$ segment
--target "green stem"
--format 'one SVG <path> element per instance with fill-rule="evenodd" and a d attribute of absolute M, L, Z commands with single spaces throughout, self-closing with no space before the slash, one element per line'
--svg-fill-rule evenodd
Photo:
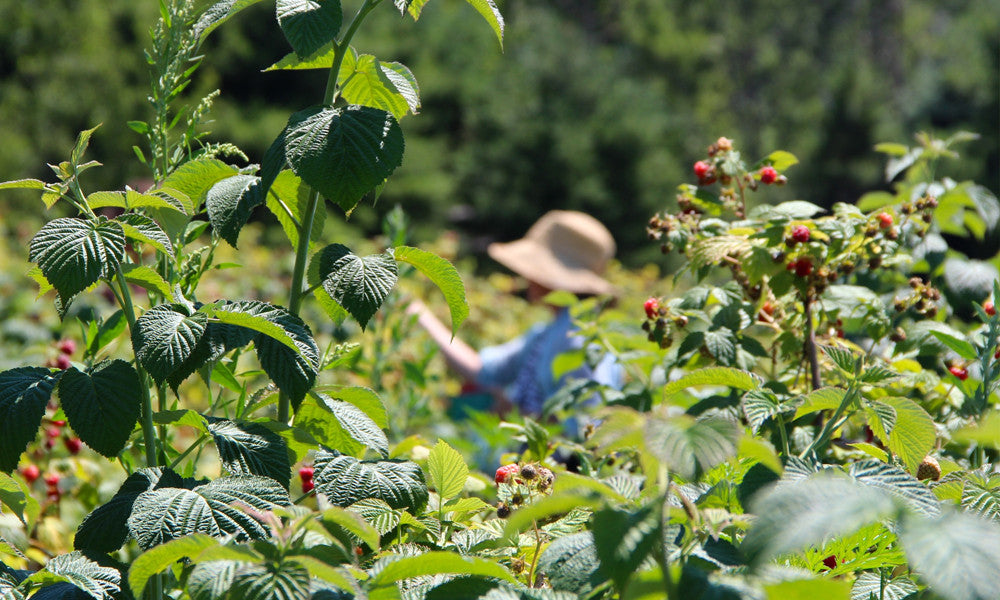
<path fill-rule="evenodd" d="M 782 447 L 783 453 L 786 459 L 791 455 L 789 443 L 786 430 L 786 424 L 783 416 L 779 413 L 777 416 L 777 423 L 782 443 Z"/>
<path fill-rule="evenodd" d="M 812 310 L 811 289 L 808 289 L 803 298 L 806 333 L 804 347 L 810 365 L 811 381 L 811 386 L 812 390 L 819 389 L 822 384 L 821 380 L 819 362 L 814 330 Z"/>
<path fill-rule="evenodd" d="M 313 225 L 316 213 L 321 201 L 321 194 L 313 189 L 298 232 L 299 236 L 294 263 L 288 309 L 294 315 L 298 316 L 304 296 L 303 286 Z M 381 0 L 365 0 L 349 26 L 340 42 L 335 44 L 334 60 L 329 72 L 327 84 L 322 104 L 327 107 L 335 101 L 339 89 L 337 84 L 340 69 L 346 54 L 350 49 L 350 42 L 363 20 Z M 279 396 L 277 420 L 283 423 L 288 423 L 290 416 L 290 399 L 287 394 L 282 392 Z"/>
<path fill-rule="evenodd" d="M 801 453 L 799 457 L 803 458 L 813 451 L 821 449 L 826 443 L 831 434 L 846 421 L 846 417 L 842 420 L 841 418 L 849 405 L 853 403 L 858 392 L 858 385 L 853 381 L 848 388 L 843 399 L 832 417 L 825 423 L 823 428 L 807 449 Z"/>
<path fill-rule="evenodd" d="M 170 469 L 175 469 L 180 463 L 184 459 L 194 450 L 209 439 L 209 434 L 204 433 L 170 464 Z"/>
<path fill-rule="evenodd" d="M 136 360 L 135 367 L 141 381 L 142 399 L 142 427 L 144 440 L 146 461 L 148 467 L 158 467 L 157 452 L 157 437 L 153 419 L 152 401 L 149 389 L 149 378 L 141 364 Z M 136 316 L 129 289 L 120 262 L 116 266 L 116 276 L 120 291 L 123 311 L 128 323 L 130 335 L 134 333 L 136 326 Z"/>

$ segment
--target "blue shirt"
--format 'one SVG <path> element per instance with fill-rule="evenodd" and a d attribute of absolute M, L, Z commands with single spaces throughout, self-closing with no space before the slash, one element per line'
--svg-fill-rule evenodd
<path fill-rule="evenodd" d="M 477 381 L 481 385 L 503 389 L 508 399 L 517 406 L 522 414 L 539 415 L 546 399 L 559 390 L 564 380 L 575 379 L 589 379 L 616 389 L 621 389 L 623 382 L 623 370 L 610 353 L 593 369 L 586 365 L 566 374 L 559 381 L 554 378 L 552 368 L 555 358 L 564 352 L 582 349 L 584 340 L 575 333 L 576 329 L 567 310 L 561 308 L 553 322 L 537 324 L 521 336 L 502 345 L 485 348 L 480 351 L 482 366 Z"/>

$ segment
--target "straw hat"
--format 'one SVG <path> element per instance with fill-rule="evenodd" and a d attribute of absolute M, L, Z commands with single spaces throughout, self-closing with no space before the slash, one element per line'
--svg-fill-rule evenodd
<path fill-rule="evenodd" d="M 602 277 L 608 261 L 614 256 L 616 247 L 613 237 L 606 227 L 594 218 L 581 212 L 556 210 L 546 213 L 531 227 L 523 238 L 509 243 L 492 243 L 488 248 L 489 255 L 495 260 L 523 277 L 553 290 L 564 290 L 580 294 L 615 294 L 615 287 Z"/>

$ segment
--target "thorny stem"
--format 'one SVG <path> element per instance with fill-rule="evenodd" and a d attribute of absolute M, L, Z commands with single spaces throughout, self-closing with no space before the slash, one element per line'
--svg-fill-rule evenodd
<path fill-rule="evenodd" d="M 812 307 L 812 302 L 808 290 L 803 298 L 806 333 L 804 344 L 804 350 L 810 365 L 811 373 L 811 389 L 815 390 L 820 388 L 822 384 L 813 322 Z"/>

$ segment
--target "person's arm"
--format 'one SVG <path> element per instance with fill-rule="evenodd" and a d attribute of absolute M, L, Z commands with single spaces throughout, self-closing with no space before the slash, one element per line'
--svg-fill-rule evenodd
<path fill-rule="evenodd" d="M 455 372 L 468 381 L 476 381 L 482 368 L 482 361 L 478 353 L 461 339 L 452 336 L 451 329 L 439 320 L 421 300 L 414 299 L 406 308 L 407 313 L 418 317 L 418 323 L 428 334 L 438 346 L 447 363 Z"/>

